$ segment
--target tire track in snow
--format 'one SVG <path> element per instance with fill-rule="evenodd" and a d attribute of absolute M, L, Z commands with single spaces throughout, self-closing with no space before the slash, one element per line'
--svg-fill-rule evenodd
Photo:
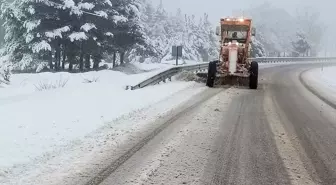
<path fill-rule="evenodd" d="M 264 107 L 271 130 L 273 133 L 275 142 L 278 149 L 278 152 L 282 159 L 283 163 L 287 170 L 288 175 L 290 176 L 290 180 L 292 185 L 299 185 L 303 184 L 312 185 L 319 184 L 313 180 L 310 176 L 308 172 L 305 168 L 304 164 L 301 159 L 299 154 L 293 145 L 284 127 L 279 118 L 279 113 L 275 112 L 274 102 L 270 94 L 267 93 L 265 97 L 264 103 Z M 284 116 L 281 117 L 284 118 Z"/>
<path fill-rule="evenodd" d="M 136 145 L 126 152 L 116 160 L 98 173 L 98 175 L 97 175 L 88 181 L 85 185 L 98 185 L 102 182 L 112 173 L 120 166 L 131 157 L 144 146 L 152 139 L 166 128 L 172 123 L 181 117 L 181 116 L 190 111 L 211 98 L 224 90 L 225 89 L 219 88 L 221 89 L 210 89 L 199 95 L 199 99 L 196 100 L 192 102 L 191 101 L 186 104 L 180 108 L 174 111 L 174 113 L 170 116 L 164 119 L 158 128 L 157 127 L 154 131 L 139 142 Z"/>

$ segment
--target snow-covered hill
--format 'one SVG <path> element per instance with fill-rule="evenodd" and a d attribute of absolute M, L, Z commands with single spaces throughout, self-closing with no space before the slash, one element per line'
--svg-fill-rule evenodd
<path fill-rule="evenodd" d="M 304 7 L 299 7 L 297 15 L 293 15 L 286 11 L 286 9 L 276 7 L 272 3 L 268 2 L 258 5 L 258 4 L 251 8 L 246 10 L 244 13 L 253 18 L 254 24 L 257 30 L 257 34 L 255 40 L 255 44 L 259 47 L 255 48 L 257 53 L 264 53 L 268 56 L 276 56 L 274 57 L 283 56 L 312 56 L 317 55 L 317 53 L 320 49 L 323 33 L 323 25 L 317 12 L 312 9 L 307 9 Z M 259 50 L 256 48 L 264 48 Z"/>

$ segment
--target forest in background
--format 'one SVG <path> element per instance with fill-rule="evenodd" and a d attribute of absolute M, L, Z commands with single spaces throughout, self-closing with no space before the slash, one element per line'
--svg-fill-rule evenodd
<path fill-rule="evenodd" d="M 184 54 L 183 59 L 202 61 L 207 61 L 218 54 L 218 44 L 212 27 L 205 13 L 201 19 L 196 20 L 194 16 L 184 15 L 180 10 L 175 14 L 170 14 L 165 11 L 162 4 L 157 7 L 153 7 L 150 2 L 137 0 L 91 0 L 76 2 L 72 0 L 62 1 L 64 0 L 52 1 L 16 0 L 12 3 L 3 3 L 1 15 L 4 21 L 5 33 L 3 45 L 1 52 L 3 63 L 10 64 L 14 70 L 31 71 L 40 71 L 44 69 L 59 71 L 67 69 L 71 71 L 75 70 L 84 71 L 91 69 L 99 69 L 101 63 L 111 63 L 115 66 L 129 62 L 159 62 L 163 60 L 169 60 L 171 56 L 171 46 L 176 45 L 183 45 Z"/>
<path fill-rule="evenodd" d="M 83 71 L 111 67 L 131 62 L 140 62 L 153 63 L 173 59 L 171 55 L 171 49 L 173 45 L 183 45 L 183 60 L 208 61 L 218 58 L 219 41 L 214 31 L 216 25 L 212 25 L 206 13 L 202 16 L 197 18 L 193 15 L 186 15 L 179 9 L 174 13 L 167 12 L 162 3 L 154 7 L 149 1 L 143 0 L 43 0 L 39 1 L 31 0 L 15 0 L 11 3 L 1 1 L 1 15 L 3 26 L 0 30 L 0 36 L 2 40 L 1 58 L 2 68 L 10 66 L 12 70 L 27 72 L 48 70 L 59 71 Z M 266 3 L 245 11 L 253 18 L 258 35 L 253 39 L 253 57 L 274 56 L 315 56 L 320 49 L 323 27 L 319 20 L 318 14 L 311 10 L 304 9 L 295 17 L 282 9 L 274 7 L 270 3 Z"/>

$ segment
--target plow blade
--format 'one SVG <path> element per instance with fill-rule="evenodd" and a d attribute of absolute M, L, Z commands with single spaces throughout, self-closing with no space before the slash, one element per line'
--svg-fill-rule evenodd
<path fill-rule="evenodd" d="M 217 74 L 214 83 L 216 85 L 221 85 L 238 86 L 249 86 L 249 78 L 248 76 L 230 75 L 225 75 Z M 206 72 L 199 72 L 201 73 L 197 73 L 197 76 L 205 80 L 207 79 L 208 73 Z"/>
<path fill-rule="evenodd" d="M 231 75 L 229 76 L 217 76 L 215 82 L 216 85 L 222 85 L 239 86 L 247 86 L 248 88 L 249 84 L 249 78 L 247 77 L 239 76 L 235 76 Z"/>

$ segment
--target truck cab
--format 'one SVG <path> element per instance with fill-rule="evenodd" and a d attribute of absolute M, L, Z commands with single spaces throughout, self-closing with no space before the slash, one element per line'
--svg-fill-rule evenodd
<path fill-rule="evenodd" d="M 220 49 L 220 72 L 235 75 L 239 75 L 245 73 L 249 65 L 247 60 L 250 55 L 251 51 L 251 36 L 255 36 L 255 29 L 252 28 L 252 20 L 243 18 L 221 18 L 220 21 L 220 26 L 217 27 L 216 32 L 217 35 L 220 36 L 220 44 L 221 42 Z"/>

